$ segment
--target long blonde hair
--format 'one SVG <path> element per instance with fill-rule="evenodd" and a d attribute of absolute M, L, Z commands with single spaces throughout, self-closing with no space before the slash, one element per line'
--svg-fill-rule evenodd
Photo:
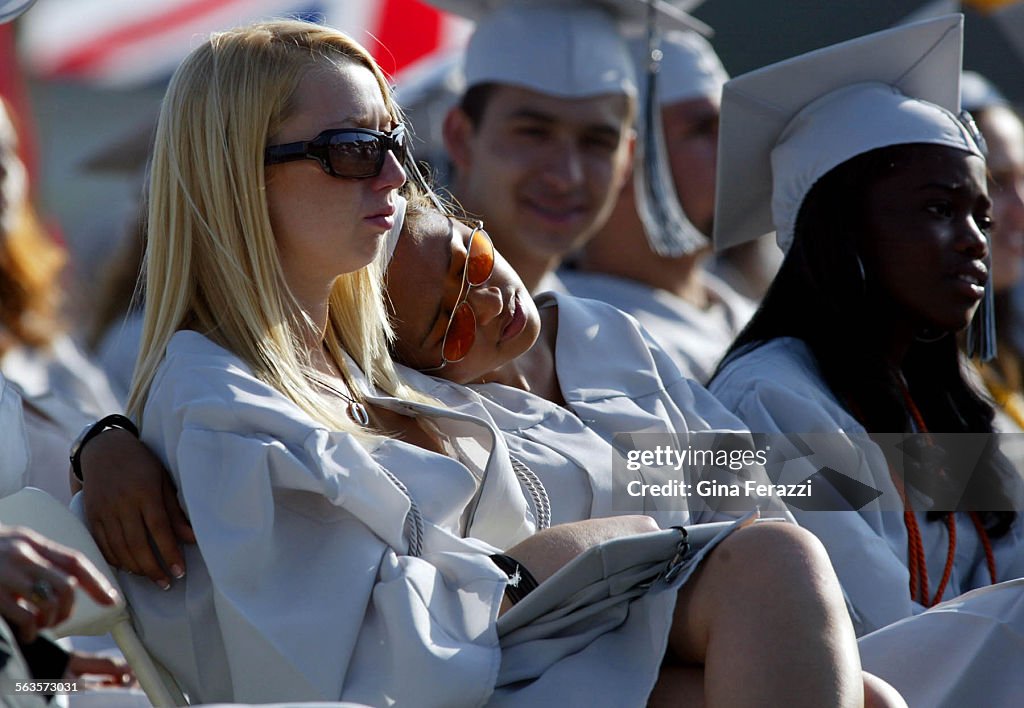
<path fill-rule="evenodd" d="M 265 144 L 294 110 L 295 91 L 307 70 L 349 61 L 368 68 L 377 79 L 386 105 L 395 121 L 401 120 L 385 77 L 365 48 L 338 30 L 300 21 L 282 20 L 251 25 L 216 34 L 187 57 L 172 78 L 162 106 L 156 136 L 149 192 L 148 240 L 146 258 L 146 309 L 140 353 L 128 405 L 129 413 L 140 419 L 152 380 L 174 332 L 185 327 L 200 332 L 246 361 L 257 377 L 283 393 L 316 420 L 337 430 L 356 430 L 339 406 L 328 405 L 309 381 L 310 360 L 301 335 L 312 327 L 285 283 L 268 214 L 263 159 Z M 337 278 L 330 296 L 326 346 L 338 366 L 345 372 L 343 352 L 348 352 L 371 382 L 397 395 L 408 395 L 389 358 L 387 343 L 392 336 L 382 298 L 382 265 L 378 262 Z"/>

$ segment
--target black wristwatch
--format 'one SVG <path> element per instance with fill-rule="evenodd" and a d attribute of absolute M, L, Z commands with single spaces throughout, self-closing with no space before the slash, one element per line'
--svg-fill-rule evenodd
<path fill-rule="evenodd" d="M 512 606 L 517 603 L 538 587 L 538 583 L 531 573 L 518 561 L 510 556 L 503 554 L 492 554 L 490 558 L 508 577 L 508 583 L 505 589 L 505 595 Z"/>
<path fill-rule="evenodd" d="M 85 427 L 72 444 L 70 452 L 70 462 L 73 474 L 80 482 L 84 482 L 81 466 L 81 455 L 86 444 L 95 437 L 106 430 L 116 428 L 125 430 L 137 438 L 139 437 L 139 432 L 135 424 L 126 416 L 119 414 L 111 414 L 96 422 Z"/>

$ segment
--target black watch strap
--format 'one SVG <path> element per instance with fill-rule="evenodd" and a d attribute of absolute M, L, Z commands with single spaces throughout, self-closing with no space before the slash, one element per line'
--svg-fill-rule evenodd
<path fill-rule="evenodd" d="M 505 590 L 505 595 L 513 606 L 538 587 L 538 583 L 531 573 L 518 561 L 510 556 L 503 554 L 492 554 L 490 558 L 508 577 L 508 583 Z"/>
<path fill-rule="evenodd" d="M 70 455 L 70 462 L 73 473 L 80 482 L 84 482 L 81 466 L 81 455 L 86 444 L 101 433 L 109 429 L 116 428 L 127 431 L 137 438 L 139 437 L 139 431 L 135 424 L 126 416 L 119 414 L 111 414 L 85 428 L 72 444 Z"/>

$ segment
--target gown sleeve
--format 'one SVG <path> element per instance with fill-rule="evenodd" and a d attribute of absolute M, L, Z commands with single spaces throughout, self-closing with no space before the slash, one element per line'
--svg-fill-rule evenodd
<path fill-rule="evenodd" d="M 143 437 L 169 466 L 198 541 L 186 555 L 188 576 L 165 593 L 136 578 L 126 577 L 126 591 L 141 622 L 143 638 L 197 701 L 265 702 L 279 700 L 343 700 L 371 704 L 478 705 L 493 689 L 500 654 L 494 623 L 506 578 L 486 556 L 492 549 L 481 542 L 460 538 L 416 514 L 404 487 L 369 454 L 364 443 L 352 435 L 325 430 L 238 364 L 226 365 L 218 356 L 168 357 L 151 390 L 145 411 Z"/>
<path fill-rule="evenodd" d="M 869 440 L 863 428 L 819 385 L 808 365 L 800 360 L 757 350 L 732 362 L 711 385 L 711 392 L 755 434 L 765 434 L 765 443 L 770 447 L 768 475 L 775 483 L 794 484 L 813 479 L 812 498 L 786 500 L 797 522 L 814 533 L 823 542 L 849 601 L 858 635 L 924 610 L 923 606 L 911 600 L 905 552 L 905 531 L 897 493 L 888 473 L 888 465 L 880 448 Z M 903 536 L 902 556 L 890 540 Z"/>

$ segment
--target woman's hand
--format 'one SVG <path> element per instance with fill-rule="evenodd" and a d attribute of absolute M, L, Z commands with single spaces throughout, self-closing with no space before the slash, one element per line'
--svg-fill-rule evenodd
<path fill-rule="evenodd" d="M 85 684 L 89 686 L 129 687 L 135 683 L 135 678 L 128 664 L 122 659 L 117 659 L 101 655 L 78 652 L 71 652 L 64 679 L 72 682 L 85 676 L 97 677 L 99 681 Z"/>
<path fill-rule="evenodd" d="M 614 538 L 658 531 L 659 527 L 650 516 L 636 515 L 592 519 L 554 526 L 543 530 L 521 542 L 507 551 L 510 556 L 525 566 L 540 584 L 559 569 L 587 549 Z"/>
<path fill-rule="evenodd" d="M 58 625 L 70 616 L 74 600 L 74 587 L 78 585 L 101 605 L 110 605 L 117 601 L 117 592 L 106 579 L 84 555 L 54 542 L 28 529 L 17 527 L 0 527 L 0 614 L 15 629 L 23 643 L 33 642 L 39 630 Z"/>
<path fill-rule="evenodd" d="M 168 473 L 153 453 L 140 441 L 125 430 L 111 429 L 95 437 L 82 453 L 82 468 L 85 481 L 83 495 L 86 522 L 106 560 L 114 567 L 145 576 L 164 589 L 170 588 L 171 577 L 180 578 L 184 576 L 185 564 L 179 543 L 195 543 L 194 533 L 178 502 L 176 490 Z"/>

